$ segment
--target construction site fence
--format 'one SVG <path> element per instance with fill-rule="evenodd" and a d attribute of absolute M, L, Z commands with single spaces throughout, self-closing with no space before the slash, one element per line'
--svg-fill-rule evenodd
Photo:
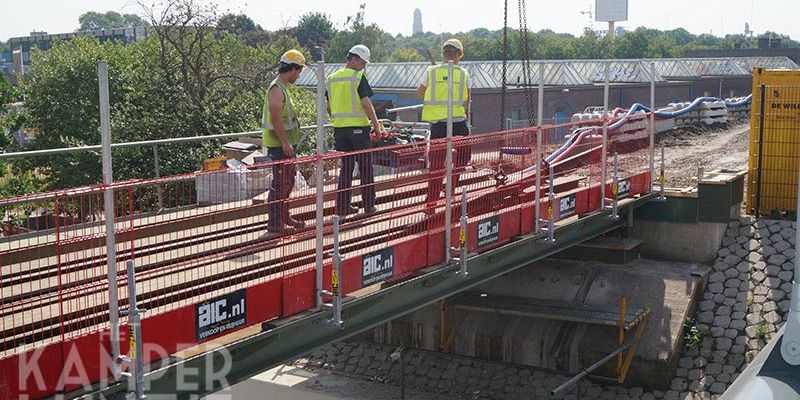
<path fill-rule="evenodd" d="M 481 252 L 504 244 L 521 235 L 543 233 L 546 227 L 599 211 L 612 212 L 614 201 L 647 193 L 651 187 L 652 115 L 644 113 L 615 131 L 602 129 L 612 121 L 597 121 L 600 128 L 573 141 L 571 133 L 578 125 L 567 123 L 452 138 L 452 194 L 446 194 L 448 138 L 278 161 L 234 168 L 76 188 L 0 200 L 4 220 L 0 240 L 1 303 L 0 308 L 0 362 L 1 380 L 20 380 L 5 372 L 32 351 L 44 351 L 62 363 L 74 347 L 88 358 L 108 353 L 109 329 L 120 329 L 122 353 L 128 352 L 127 330 L 109 325 L 109 298 L 111 290 L 119 294 L 119 310 L 128 308 L 126 262 L 135 263 L 137 304 L 148 311 L 142 319 L 146 361 L 154 361 L 174 352 L 247 326 L 316 308 L 319 291 L 332 289 L 333 216 L 340 215 L 339 238 L 343 274 L 336 279 L 343 295 L 374 284 L 401 280 L 420 269 L 443 264 L 450 249 L 459 247 L 462 198 L 466 199 L 467 228 L 464 235 L 468 253 Z M 117 282 L 109 282 L 104 193 L 112 190 Z M 317 210 L 322 213 L 322 286 L 317 284 Z M 25 386 L 32 397 L 54 393 L 57 376 L 48 376 L 45 387 Z M 230 305 L 223 320 L 208 318 L 207 310 L 222 300 Z M 86 375 L 93 381 L 108 376 L 107 365 L 95 365 Z M 317 200 L 317 183 L 323 190 L 321 207 Z M 557 161 L 545 161 L 561 149 Z M 162 351 L 150 352 L 147 345 L 158 346 Z"/>

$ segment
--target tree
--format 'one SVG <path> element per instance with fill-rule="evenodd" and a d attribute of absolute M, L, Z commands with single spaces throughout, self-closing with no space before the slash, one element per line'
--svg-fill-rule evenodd
<path fill-rule="evenodd" d="M 649 38 L 643 27 L 637 29 L 622 36 L 615 39 L 613 43 L 613 53 L 615 58 L 644 58 L 649 46 Z"/>
<path fill-rule="evenodd" d="M 147 22 L 137 15 L 133 14 L 120 14 L 114 11 L 109 11 L 105 13 L 101 13 L 90 11 L 79 16 L 79 26 L 76 31 L 84 31 L 105 29 L 118 28 L 129 28 L 147 26 Z"/>
<path fill-rule="evenodd" d="M 125 51 L 123 45 L 112 41 L 101 43 L 95 38 L 79 37 L 69 41 L 57 41 L 49 51 L 32 50 L 32 65 L 22 81 L 22 89 L 27 95 L 25 106 L 29 116 L 28 126 L 39 130 L 39 135 L 29 150 L 100 144 L 97 72 L 97 61 L 103 59 L 109 62 L 109 88 L 112 104 L 118 104 L 130 87 L 129 82 L 133 60 L 132 55 Z M 26 170 L 36 170 L 50 177 L 48 183 L 50 187 L 66 187 L 98 182 L 101 170 L 100 161 L 96 154 L 86 152 L 60 156 L 19 159 L 14 161 L 15 175 Z"/>
<path fill-rule="evenodd" d="M 153 14 L 151 36 L 134 43 L 99 42 L 96 38 L 80 37 L 70 41 L 56 42 L 51 50 L 34 50 L 32 66 L 23 81 L 23 89 L 27 97 L 26 107 L 30 115 L 27 126 L 41 133 L 29 150 L 99 144 L 97 60 L 108 60 L 112 131 L 114 143 L 257 130 L 260 125 L 261 110 L 266 87 L 273 78 L 279 57 L 286 49 L 300 47 L 294 38 L 276 36 L 274 42 L 263 46 L 248 46 L 241 37 L 227 32 L 215 32 L 216 20 L 213 9 L 199 7 L 190 0 L 170 0 L 165 13 Z M 100 179 L 100 159 L 96 153 L 78 153 L 62 156 L 33 158 L 15 161 L 15 173 L 31 169 L 44 174 L 47 188 L 60 188 L 99 183 Z M 159 147 L 161 174 L 166 175 L 190 172 L 198 168 L 204 158 L 222 154 L 219 140 L 199 143 Z M 154 177 L 152 149 L 147 148 L 127 148 L 114 151 L 114 172 L 116 180 Z M 307 123 L 314 119 L 314 96 L 298 89 L 296 96 L 301 122 Z"/>
<path fill-rule="evenodd" d="M 305 13 L 299 20 L 297 25 L 294 29 L 294 33 L 301 46 L 309 50 L 314 59 L 319 59 L 320 53 L 316 46 L 325 47 L 331 41 L 336 33 L 332 23 L 327 15 L 319 12 Z"/>
<path fill-rule="evenodd" d="M 425 60 L 421 54 L 417 51 L 413 49 L 405 48 L 400 48 L 393 51 L 389 58 L 389 62 L 419 62 Z"/>
<path fill-rule="evenodd" d="M 19 101 L 19 95 L 18 91 L 7 82 L 3 74 L 0 74 L 0 111 L 2 111 L 2 106 L 8 103 Z"/>
<path fill-rule="evenodd" d="M 262 31 L 264 30 L 245 14 L 225 14 L 220 17 L 216 25 L 217 32 L 227 32 L 244 37 L 248 32 L 257 31 Z"/>
<path fill-rule="evenodd" d="M 368 25 L 364 22 L 365 12 L 365 4 L 361 4 L 356 15 L 347 18 L 346 29 L 337 32 L 330 44 L 328 50 L 329 57 L 332 62 L 342 62 L 352 46 L 358 44 L 363 44 L 371 49 L 371 62 L 380 62 L 385 61 L 388 57 L 388 38 L 384 31 L 377 25 L 373 23 Z"/>

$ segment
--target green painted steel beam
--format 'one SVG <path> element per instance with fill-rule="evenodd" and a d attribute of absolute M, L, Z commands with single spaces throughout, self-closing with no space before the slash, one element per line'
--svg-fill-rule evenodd
<path fill-rule="evenodd" d="M 561 251 L 569 247 L 621 227 L 625 224 L 624 218 L 612 219 L 604 212 L 588 216 L 557 228 L 555 232 L 555 244 L 544 242 L 541 236 L 526 235 L 506 245 L 474 256 L 468 260 L 469 275 L 466 279 L 454 274 L 457 268 L 440 268 L 409 279 L 374 293 L 346 302 L 343 307 L 344 328 L 338 330 L 329 325 L 330 311 L 314 312 L 302 317 L 290 318 L 290 322 L 278 322 L 269 329 L 216 350 L 180 361 L 149 373 L 145 377 L 148 399 L 167 395 L 173 399 L 187 399 L 217 391 L 227 386 L 244 381 L 259 373 L 307 353 L 323 345 L 350 337 L 377 325 L 396 318 L 439 300 L 456 294 Z M 120 383 L 96 392 L 91 396 L 108 398 L 123 394 L 127 389 L 126 383 Z M 635 208 L 647 203 L 649 195 L 620 204 L 620 213 L 627 208 Z M 219 374 L 224 365 L 230 368 L 224 376 L 225 382 L 207 378 Z"/>

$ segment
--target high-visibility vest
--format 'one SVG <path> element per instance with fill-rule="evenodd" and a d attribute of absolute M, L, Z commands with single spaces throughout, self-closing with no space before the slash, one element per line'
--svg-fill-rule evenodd
<path fill-rule="evenodd" d="M 428 69 L 428 84 L 425 91 L 422 118 L 423 121 L 433 122 L 446 120 L 448 116 L 447 105 L 448 107 L 448 64 L 443 64 Z M 453 118 L 466 118 L 466 112 L 463 105 L 468 95 L 468 74 L 466 70 L 458 66 L 453 66 L 453 72 L 454 76 L 453 83 Z"/>
<path fill-rule="evenodd" d="M 334 128 L 347 127 L 365 127 L 370 125 L 368 118 L 361 103 L 361 99 L 358 93 L 358 87 L 364 75 L 364 71 L 358 71 L 348 68 L 343 68 L 327 77 L 326 81 L 332 124 Z"/>
<path fill-rule="evenodd" d="M 287 136 L 291 144 L 296 144 L 300 136 L 300 127 L 299 122 L 294 112 L 294 104 L 288 92 L 286 84 L 276 78 L 270 84 L 267 90 L 267 94 L 265 97 L 262 115 L 262 141 L 264 147 L 281 147 L 282 145 L 275 131 L 272 122 L 272 117 L 269 111 L 269 91 L 276 86 L 282 91 L 284 98 L 283 106 L 280 115 Z"/>

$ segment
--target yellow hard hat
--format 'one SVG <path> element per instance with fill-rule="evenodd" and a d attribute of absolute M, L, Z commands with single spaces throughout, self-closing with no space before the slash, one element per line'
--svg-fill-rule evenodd
<path fill-rule="evenodd" d="M 459 50 L 463 54 L 464 50 L 462 42 L 459 39 L 451 38 L 444 43 L 442 47 L 443 49 L 447 46 L 451 46 Z"/>
<path fill-rule="evenodd" d="M 301 52 L 294 49 L 292 49 L 285 52 L 280 58 L 280 62 L 287 64 L 295 64 L 300 66 L 305 67 L 305 58 Z"/>

